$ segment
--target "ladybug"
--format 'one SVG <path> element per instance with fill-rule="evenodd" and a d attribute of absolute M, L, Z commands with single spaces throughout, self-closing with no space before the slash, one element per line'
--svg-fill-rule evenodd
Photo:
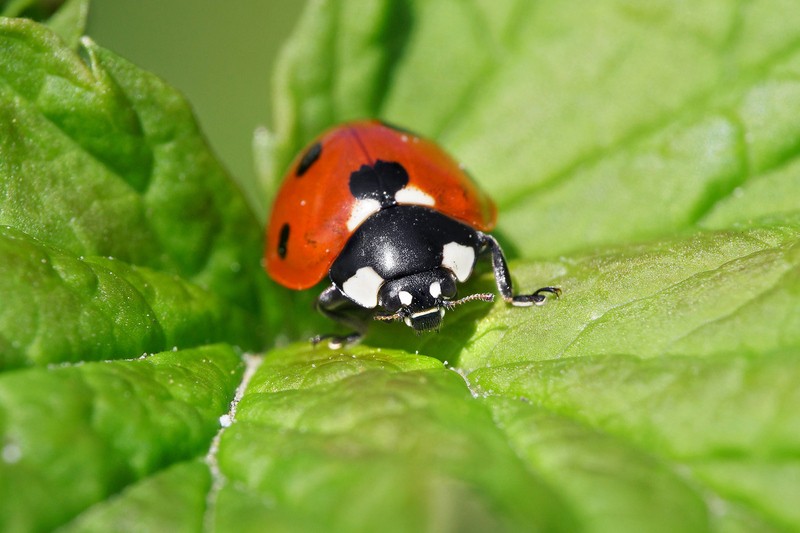
<path fill-rule="evenodd" d="M 373 120 L 350 122 L 329 130 L 310 144 L 293 162 L 276 197 L 267 230 L 265 256 L 266 270 L 275 281 L 294 290 L 309 289 L 328 275 L 331 283 L 317 298 L 318 311 L 355 331 L 344 336 L 316 336 L 312 342 L 328 339 L 332 348 L 357 341 L 365 334 L 370 320 L 401 321 L 418 332 L 439 329 L 445 311 L 468 301 L 493 301 L 491 292 L 457 298 L 457 284 L 468 280 L 479 257 L 490 256 L 499 292 L 507 303 L 520 307 L 543 304 L 547 293 L 559 296 L 560 289 L 546 286 L 526 295 L 514 295 L 506 259 L 496 239 L 487 233 L 495 226 L 496 210 L 492 201 L 476 185 L 459 165 L 435 144 L 401 128 Z"/>

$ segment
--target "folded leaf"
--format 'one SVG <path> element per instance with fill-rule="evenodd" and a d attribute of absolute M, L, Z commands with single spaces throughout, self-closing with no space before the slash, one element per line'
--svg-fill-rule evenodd
<path fill-rule="evenodd" d="M 240 194 L 208 150 L 185 101 L 173 88 L 87 40 L 82 44 L 87 63 L 45 28 L 22 19 L 0 19 L 0 45 L 5 51 L 0 60 L 0 224 L 12 226 L 45 243 L 77 256 L 112 256 L 121 261 L 177 274 L 253 311 L 258 310 L 261 287 L 261 230 Z"/>
<path fill-rule="evenodd" d="M 185 348 L 221 341 L 248 346 L 258 345 L 259 331 L 254 317 L 214 295 L 172 274 L 165 274 L 143 267 L 135 267 L 110 258 L 90 257 L 74 258 L 50 248 L 13 229 L 0 226 L 0 293 L 3 305 L 0 309 L 0 368 L 4 370 L 21 366 L 125 358 L 175 347 Z"/>
<path fill-rule="evenodd" d="M 68 45 L 74 49 L 78 47 L 80 42 L 80 38 L 84 35 L 89 8 L 89 0 L 67 0 L 47 22 L 48 27 L 61 36 Z"/>

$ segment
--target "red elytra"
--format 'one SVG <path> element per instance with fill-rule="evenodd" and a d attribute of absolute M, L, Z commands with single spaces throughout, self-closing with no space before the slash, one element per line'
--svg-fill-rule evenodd
<path fill-rule="evenodd" d="M 377 161 L 398 162 L 408 171 L 409 181 L 407 187 L 420 191 L 433 200 L 433 204 L 415 201 L 413 194 L 405 204 L 425 205 L 481 231 L 489 231 L 495 226 L 496 210 L 494 204 L 451 157 L 434 143 L 376 120 L 364 120 L 341 125 L 325 132 L 296 157 L 285 177 L 274 203 L 267 230 L 265 250 L 266 269 L 273 279 L 286 287 L 298 290 L 310 288 L 323 279 L 355 229 L 347 226 L 357 202 L 349 187 L 350 175 L 364 165 L 372 165 Z"/>

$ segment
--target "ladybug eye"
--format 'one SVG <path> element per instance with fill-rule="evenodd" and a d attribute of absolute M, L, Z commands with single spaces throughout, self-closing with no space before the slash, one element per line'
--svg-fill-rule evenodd
<path fill-rule="evenodd" d="M 450 299 L 456 296 L 457 292 L 456 284 L 451 276 L 442 276 L 438 281 L 431 284 L 430 289 L 431 294 L 437 297 L 434 293 L 439 292 L 441 297 L 445 299 Z"/>
<path fill-rule="evenodd" d="M 279 236 L 279 240 L 277 250 L 279 255 L 281 259 L 285 259 L 287 252 L 287 244 L 289 236 L 290 231 L 290 227 L 288 223 L 285 223 L 281 228 Z"/>
<path fill-rule="evenodd" d="M 403 304 L 400 299 L 398 295 L 392 295 L 388 297 L 384 303 L 384 307 L 388 310 L 394 313 L 395 312 L 399 311 Z"/>
<path fill-rule="evenodd" d="M 308 148 L 302 157 L 298 165 L 295 173 L 297 178 L 302 177 L 319 158 L 322 151 L 322 146 L 320 142 L 316 142 Z"/>

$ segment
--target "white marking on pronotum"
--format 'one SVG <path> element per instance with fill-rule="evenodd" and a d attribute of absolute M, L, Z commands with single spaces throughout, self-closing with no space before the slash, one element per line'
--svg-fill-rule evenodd
<path fill-rule="evenodd" d="M 385 280 L 371 267 L 367 266 L 361 268 L 351 277 L 343 283 L 342 288 L 343 292 L 351 299 L 363 307 L 368 308 L 374 308 L 378 302 L 378 292 Z"/>
<path fill-rule="evenodd" d="M 441 294 L 441 286 L 440 282 L 436 281 L 435 281 L 430 285 L 429 289 L 430 293 L 434 298 L 438 298 Z"/>
<path fill-rule="evenodd" d="M 407 306 L 412 304 L 413 299 L 412 295 L 409 292 L 405 291 L 399 291 L 399 299 L 402 304 Z"/>
<path fill-rule="evenodd" d="M 353 231 L 355 229 L 370 216 L 380 210 L 381 206 L 380 201 L 373 199 L 363 199 L 357 201 L 353 207 L 347 222 L 347 227 L 349 231 Z"/>
<path fill-rule="evenodd" d="M 417 205 L 434 206 L 435 202 L 434 198 L 416 187 L 410 186 L 398 191 L 395 195 L 395 199 L 399 204 L 410 205 Z"/>
<path fill-rule="evenodd" d="M 475 252 L 473 248 L 459 244 L 455 242 L 451 242 L 443 247 L 443 253 L 442 266 L 452 271 L 460 282 L 464 282 L 471 274 L 475 260 Z"/>

